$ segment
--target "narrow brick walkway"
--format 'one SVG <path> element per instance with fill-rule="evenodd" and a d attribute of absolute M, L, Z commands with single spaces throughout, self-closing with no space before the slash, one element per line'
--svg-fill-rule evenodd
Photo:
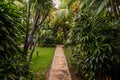
<path fill-rule="evenodd" d="M 71 80 L 70 72 L 69 71 L 67 62 L 64 52 L 64 50 L 62 45 L 58 45 L 56 48 L 53 60 L 50 72 L 49 79 L 50 80 Z"/>

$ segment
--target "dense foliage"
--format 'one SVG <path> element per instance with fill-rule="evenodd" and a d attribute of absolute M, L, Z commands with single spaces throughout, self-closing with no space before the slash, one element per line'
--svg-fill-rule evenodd
<path fill-rule="evenodd" d="M 40 39 L 38 44 L 40 45 L 38 46 L 45 46 L 43 47 L 47 46 L 45 47 L 51 47 L 55 46 L 56 42 L 55 38 L 56 40 L 56 38 L 54 33 L 52 32 L 54 32 L 52 28 L 50 27 L 48 22 L 46 21 L 41 25 L 40 32 Z"/>
<path fill-rule="evenodd" d="M 40 45 L 44 45 L 53 46 L 56 44 L 63 44 L 67 38 L 67 42 L 67 43 L 70 48 L 71 50 L 72 48 L 72 57 L 71 62 L 73 66 L 78 74 L 84 76 L 86 80 L 110 80 L 112 78 L 114 69 L 116 64 L 120 66 L 120 27 L 119 29 L 120 23 L 120 12 L 119 8 L 120 2 L 117 0 L 60 0 L 60 4 L 59 4 L 58 8 L 56 8 L 52 9 L 52 0 L 26 0 L 28 1 L 20 0 L 1 0 L 0 3 L 0 80 L 22 80 L 20 79 L 26 80 L 30 80 L 32 76 L 29 70 L 29 63 L 27 60 L 27 51 L 28 53 L 30 47 L 32 46 L 32 50 L 30 54 L 30 60 L 32 59 L 32 55 L 36 46 L 38 39 L 40 43 Z M 24 39 L 25 37 L 24 50 L 23 52 L 20 48 L 19 48 L 21 44 L 23 44 Z M 24 25 L 26 24 L 26 37 L 25 36 L 25 27 L 22 26 Z M 24 8 L 20 8 L 23 4 Z M 68 30 L 69 30 L 69 34 L 68 35 Z M 26 19 L 26 23 L 25 22 L 25 18 Z"/>
<path fill-rule="evenodd" d="M 113 75 L 112 69 L 114 64 L 120 64 L 120 30 L 119 25 L 120 27 L 120 21 L 112 18 L 113 19 L 109 18 L 112 16 L 107 16 L 107 11 L 102 7 L 106 5 L 102 3 L 98 9 L 99 11 L 96 11 L 97 13 L 94 12 L 93 9 L 97 8 L 97 4 L 93 5 L 91 9 L 87 7 L 86 9 L 86 5 L 88 6 L 88 4 L 85 5 L 81 8 L 79 12 L 75 13 L 75 14 L 73 17 L 73 22 L 72 27 L 69 33 L 69 37 L 67 41 L 67 44 L 71 47 L 72 51 L 72 57 L 71 62 L 76 71 L 80 76 L 84 76 L 86 80 L 111 80 L 111 79 Z M 113 18 L 114 13 L 111 12 Z M 98 0 L 98 4 L 100 4 L 100 3 Z M 91 1 L 87 2 L 90 3 L 90 2 Z M 103 2 L 105 2 L 104 0 Z M 98 13 L 99 12 L 99 16 Z M 95 13 L 95 17 L 94 15 Z M 117 69 L 119 69 L 118 67 Z"/>
<path fill-rule="evenodd" d="M 19 10 L 18 6 L 16 6 L 12 0 L 11 1 L 1 0 L 0 3 L 0 80 L 12 80 L 29 79 L 30 77 L 29 64 L 26 59 L 26 54 L 25 56 L 23 52 L 22 51 L 18 46 L 18 41 L 20 38 L 21 37 L 20 34 L 22 34 L 22 30 L 24 27 L 20 24 L 22 19 L 21 18 L 21 14 L 24 14 Z"/>

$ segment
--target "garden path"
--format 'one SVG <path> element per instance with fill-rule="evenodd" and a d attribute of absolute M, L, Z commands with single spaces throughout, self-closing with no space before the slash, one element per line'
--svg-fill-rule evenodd
<path fill-rule="evenodd" d="M 49 77 L 49 80 L 71 80 L 71 76 L 68 68 L 68 65 L 65 54 L 64 53 L 63 45 L 57 45 L 55 51 L 54 57 L 52 63 Z"/>

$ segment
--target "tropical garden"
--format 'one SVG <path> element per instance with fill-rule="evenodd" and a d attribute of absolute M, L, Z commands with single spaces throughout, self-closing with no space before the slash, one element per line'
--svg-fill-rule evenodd
<path fill-rule="evenodd" d="M 54 53 L 54 48 L 56 44 L 61 44 L 65 46 L 65 51 L 67 58 L 69 56 L 68 61 L 72 68 L 75 73 L 80 80 L 119 80 L 120 72 L 120 0 L 0 0 L 0 80 L 45 80 L 45 75 L 47 71 L 50 67 L 51 63 Z"/>

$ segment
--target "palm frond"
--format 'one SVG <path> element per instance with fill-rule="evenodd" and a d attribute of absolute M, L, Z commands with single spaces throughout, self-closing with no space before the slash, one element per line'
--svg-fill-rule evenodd
<path fill-rule="evenodd" d="M 110 0 L 104 0 L 100 5 L 95 15 L 96 16 L 102 11 L 104 7 L 108 4 Z"/>

